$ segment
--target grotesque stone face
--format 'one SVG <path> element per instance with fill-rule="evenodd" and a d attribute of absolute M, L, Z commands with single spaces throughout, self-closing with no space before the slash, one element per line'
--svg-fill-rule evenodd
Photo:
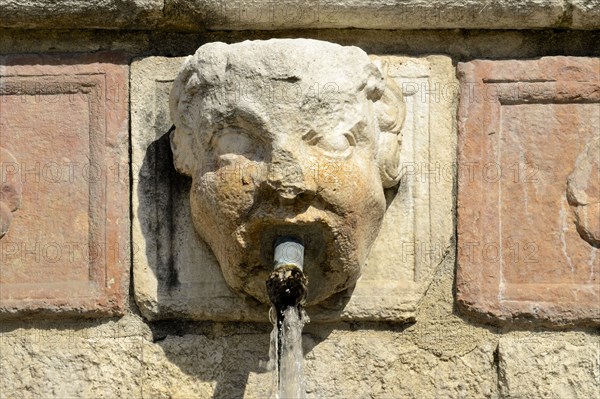
<path fill-rule="evenodd" d="M 176 168 L 193 179 L 190 198 L 193 222 L 198 233 L 209 244 L 220 264 L 229 287 L 267 303 L 265 281 L 273 267 L 273 245 L 278 236 L 294 236 L 305 243 L 305 273 L 308 278 L 308 305 L 318 302 L 354 284 L 380 228 L 386 205 L 383 189 L 397 184 L 399 177 L 399 133 L 404 116 L 402 97 L 397 87 L 386 83 L 382 72 L 361 49 L 312 40 L 295 39 L 288 40 L 251 41 L 230 45 L 215 43 L 204 45 L 185 62 L 173 86 L 170 102 L 171 113 L 176 129 L 172 137 L 172 146 Z"/>

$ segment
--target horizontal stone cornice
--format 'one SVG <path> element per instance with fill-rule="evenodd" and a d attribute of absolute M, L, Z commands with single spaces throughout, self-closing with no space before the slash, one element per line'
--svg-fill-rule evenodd
<path fill-rule="evenodd" d="M 39 29 L 111 29 L 138 30 L 157 29 L 171 31 L 234 30 L 316 29 L 347 28 L 396 30 L 423 29 L 562 29 L 591 30 L 600 28 L 600 0 L 465 0 L 461 1 L 437 0 L 224 0 L 0 0 L 0 28 Z"/>

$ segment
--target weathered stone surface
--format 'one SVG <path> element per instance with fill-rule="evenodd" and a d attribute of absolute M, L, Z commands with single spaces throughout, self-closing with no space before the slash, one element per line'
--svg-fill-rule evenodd
<path fill-rule="evenodd" d="M 577 29 L 598 29 L 598 24 L 600 20 L 600 0 L 570 0 L 572 11 L 572 28 Z"/>
<path fill-rule="evenodd" d="M 329 341 L 317 346 L 306 355 L 307 391 L 311 397 L 336 397 L 355 398 L 374 397 L 378 398 L 397 397 L 417 398 L 422 397 L 443 397 L 450 398 L 473 397 L 489 398 L 494 397 L 495 381 L 493 374 L 493 348 L 490 344 L 475 348 L 465 355 L 452 357 L 443 361 L 431 354 L 421 350 L 410 343 L 386 334 L 380 334 L 375 341 L 367 335 L 345 333 L 338 333 Z M 362 370 L 355 379 L 348 381 L 338 376 L 355 372 L 350 370 Z M 367 364 L 360 359 L 371 359 Z M 320 359 L 332 359 L 326 363 Z"/>
<path fill-rule="evenodd" d="M 598 336 L 596 332 L 505 332 L 500 335 L 493 329 L 472 324 L 453 314 L 454 256 L 451 252 L 439 268 L 419 310 L 419 321 L 407 327 L 380 323 L 308 323 L 303 334 L 306 379 L 309 398 L 457 398 L 557 398 L 579 397 L 564 388 L 569 381 L 587 398 L 595 398 L 593 378 L 598 378 L 598 364 L 589 362 L 598 351 Z M 13 321 L 0 323 L 0 393 L 7 398 L 130 398 L 267 398 L 273 385 L 273 376 L 267 369 L 270 324 L 163 321 L 147 324 L 138 316 L 128 315 L 117 320 L 61 321 Z M 507 395 L 499 395 L 498 371 L 501 377 L 509 376 L 509 385 L 502 379 L 499 386 Z M 548 390 L 556 388 L 563 395 L 559 396 Z M 501 344 L 498 357 L 496 352 L 500 336 Z M 521 366 L 526 378 L 519 379 Z"/>
<path fill-rule="evenodd" d="M 321 29 L 297 31 L 207 31 L 199 33 L 142 30 L 124 32 L 119 30 L 79 30 L 76 35 L 66 30 L 3 29 L 0 44 L 0 53 L 83 52 L 114 50 L 124 51 L 138 56 L 161 55 L 172 57 L 193 54 L 201 43 L 214 41 L 233 42 L 254 39 L 266 39 L 274 37 L 300 37 L 331 41 L 344 45 L 358 45 L 369 54 L 443 54 L 456 59 L 529 59 L 543 56 L 560 54 L 573 56 L 600 57 L 600 47 L 596 45 L 600 40 L 600 30 L 591 31 L 571 30 L 479 30 L 467 34 L 463 31 L 454 29 L 440 30 L 371 30 L 349 29 Z"/>
<path fill-rule="evenodd" d="M 12 28 L 58 28 L 149 29 L 159 27 L 160 29 L 198 31 L 206 29 L 249 30 L 344 28 L 375 29 L 524 29 L 549 28 L 598 29 L 598 0 L 505 0 L 501 1 L 473 0 L 450 2 L 443 0 L 413 0 L 401 3 L 377 0 L 317 1 L 282 0 L 275 3 L 268 0 L 248 0 L 229 2 L 214 0 L 134 0 L 126 2 L 107 0 L 96 2 L 81 0 L 54 2 L 38 0 L 19 1 L 15 0 L 0 0 L 0 7 L 3 17 L 0 26 Z"/>
<path fill-rule="evenodd" d="M 22 190 L 22 185 L 20 176 L 15 173 L 10 173 L 11 169 L 17 165 L 17 161 L 9 151 L 0 147 L 0 234 L 0 239 L 6 234 L 12 220 L 12 213 L 19 209 L 21 204 Z"/>
<path fill-rule="evenodd" d="M 573 334 L 565 335 L 560 341 L 548 336 L 538 336 L 528 333 L 522 333 L 515 336 L 501 337 L 498 347 L 499 367 L 499 385 L 501 397 L 526 399 L 531 398 L 594 398 L 600 396 L 600 338 L 596 336 L 588 336 L 581 334 Z"/>
<path fill-rule="evenodd" d="M 162 11 L 164 4 L 164 0 L 130 0 L 126 1 L 114 0 L 64 0 L 60 1 L 32 0 L 23 1 L 13 0 L 0 0 L 0 14 L 2 14 L 2 27 L 19 28 L 53 29 L 58 28 L 90 28 L 109 29 L 124 28 L 128 29 L 151 28 L 155 26 L 158 20 L 162 15 Z"/>
<path fill-rule="evenodd" d="M 600 247 L 600 137 L 589 143 L 577 159 L 574 170 L 568 179 L 567 188 L 567 198 L 575 215 L 575 221 L 577 229 L 581 237 L 595 247 Z"/>
<path fill-rule="evenodd" d="M 171 24 L 189 29 L 198 29 L 198 21 L 203 21 L 208 29 L 266 29 L 325 28 L 396 29 L 428 29 L 473 28 L 495 29 L 534 28 L 559 26 L 567 10 L 564 2 L 556 0 L 533 0 L 519 1 L 507 0 L 496 2 L 480 0 L 455 2 L 416 0 L 399 4 L 395 2 L 384 2 L 376 0 L 355 0 L 347 1 L 337 0 L 325 2 L 313 0 L 309 1 L 285 0 L 274 3 L 267 1 L 244 1 L 229 3 L 223 3 L 207 0 L 184 1 L 180 0 L 168 0 L 165 9 L 166 16 Z"/>
<path fill-rule="evenodd" d="M 264 319 L 263 309 L 258 311 L 241 297 L 232 293 L 226 285 L 217 263 L 207 245 L 197 237 L 191 221 L 189 203 L 190 180 L 174 171 L 168 133 L 172 125 L 169 115 L 168 100 L 170 89 L 184 58 L 149 57 L 132 63 L 131 74 L 133 191 L 132 196 L 133 223 L 132 230 L 134 253 L 134 288 L 136 301 L 145 317 L 152 319 L 191 315 L 197 318 L 212 318 L 253 319 Z"/>
<path fill-rule="evenodd" d="M 272 39 L 229 44 L 216 42 L 203 45 L 182 65 L 170 92 L 170 115 L 176 129 L 170 134 L 175 169 L 193 179 L 190 194 L 191 216 L 195 229 L 216 257 L 229 288 L 270 305 L 265 284 L 274 267 L 274 243 L 280 238 L 293 236 L 303 242 L 303 272 L 310 282 L 305 305 L 314 305 L 355 284 L 381 226 L 386 207 L 385 189 L 396 186 L 401 177 L 400 152 L 405 112 L 402 90 L 359 48 L 310 39 Z M 295 251 L 282 251 L 282 262 L 298 262 Z M 314 53 L 329 55 L 315 58 Z"/>
<path fill-rule="evenodd" d="M 384 220 L 381 234 L 374 244 L 361 278 L 354 289 L 340 294 L 317 309 L 309 310 L 313 320 L 407 320 L 414 317 L 417 303 L 428 286 L 434 268 L 449 249 L 452 232 L 452 190 L 455 140 L 452 131 L 452 117 L 456 90 L 450 60 L 445 57 L 429 57 L 422 59 L 395 57 L 376 57 L 386 66 L 388 74 L 404 92 L 407 115 L 402 133 L 404 143 L 400 157 L 404 173 L 399 192 L 390 203 Z M 134 169 L 138 169 L 134 177 L 134 236 L 136 261 L 134 266 L 136 299 L 146 317 L 153 319 L 175 317 L 224 320 L 265 320 L 266 309 L 231 292 L 226 286 L 217 264 L 207 245 L 198 239 L 191 224 L 188 200 L 190 181 L 176 174 L 170 164 L 167 133 L 172 125 L 167 116 L 167 96 L 182 59 L 170 59 L 154 57 L 135 62 L 132 67 L 132 120 Z"/>
<path fill-rule="evenodd" d="M 68 325 L 66 332 L 55 329 L 19 329 L 4 334 L 0 340 L 1 371 L 0 388 L 4 397 L 17 398 L 43 397 L 60 399 L 68 397 L 89 398 L 233 398 L 267 398 L 273 389 L 273 375 L 267 370 L 269 334 L 257 330 L 229 332 L 217 337 L 201 334 L 170 335 L 155 343 L 134 330 L 127 334 L 116 331 L 119 325 L 108 327 L 83 328 L 79 325 L 74 332 Z M 487 343 L 464 354 L 443 360 L 402 338 L 400 333 L 388 332 L 333 330 L 304 336 L 307 398 L 363 398 L 370 395 L 379 398 L 393 397 L 426 398 L 440 396 L 452 398 L 476 397 L 495 398 L 496 374 L 493 363 L 493 353 L 495 346 Z"/>
<path fill-rule="evenodd" d="M 318 332 L 303 336 L 303 345 L 306 353 L 304 366 L 307 398 L 386 398 L 390 397 L 427 398 L 441 397 L 450 398 L 479 397 L 484 398 L 494 398 L 496 381 L 493 359 L 494 345 L 487 343 L 476 347 L 468 353 L 441 360 L 433 354 L 419 348 L 396 333 L 334 330 L 324 341 Z M 242 340 L 232 337 L 209 339 L 203 336 L 186 335 L 182 337 L 169 336 L 157 345 L 149 345 L 145 348 L 146 376 L 143 389 L 144 397 L 174 397 L 178 398 L 199 397 L 232 397 L 263 398 L 270 397 L 273 387 L 273 376 L 265 369 L 268 334 L 246 334 Z M 165 363 L 165 358 L 172 360 Z"/>
<path fill-rule="evenodd" d="M 462 308 L 479 318 L 493 321 L 532 322 L 550 324 L 600 324 L 600 249 L 596 243 L 598 190 L 598 161 L 595 157 L 600 133 L 600 58 L 549 57 L 534 61 L 475 61 L 458 65 L 461 82 L 461 101 L 459 113 L 459 157 L 458 230 L 459 250 L 457 284 L 457 299 Z"/>
<path fill-rule="evenodd" d="M 0 317 L 21 317 L 28 314 L 105 316 L 122 313 L 127 298 L 129 258 L 128 153 L 128 69 L 125 57 L 109 52 L 93 55 L 69 56 L 7 56 L 0 58 L 0 140 L 2 148 L 2 204 L 3 226 L 5 210 L 12 211 L 12 220 L 0 242 Z M 14 159 L 5 159 L 8 151 Z"/>
<path fill-rule="evenodd" d="M 151 340 L 150 329 L 138 318 L 128 316 L 119 320 L 100 323 L 96 321 L 60 322 L 53 324 L 40 324 L 20 322 L 3 322 L 0 334 L 0 395 L 4 398 L 122 398 L 141 398 L 144 370 L 144 345 Z"/>

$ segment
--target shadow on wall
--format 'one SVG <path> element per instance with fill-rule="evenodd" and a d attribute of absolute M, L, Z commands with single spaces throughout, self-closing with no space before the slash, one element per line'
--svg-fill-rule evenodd
<path fill-rule="evenodd" d="M 155 342 L 173 365 L 160 365 L 162 356 L 156 356 L 157 367 L 153 367 L 151 358 L 147 360 L 147 378 L 143 383 L 142 390 L 150 395 L 154 392 L 164 392 L 164 386 L 170 380 L 189 381 L 173 388 L 172 393 L 205 396 L 210 393 L 203 391 L 202 382 L 217 382 L 213 389 L 209 389 L 213 398 L 243 398 L 250 373 L 264 374 L 264 378 L 270 378 L 265 367 L 269 356 L 269 338 L 270 324 L 263 323 L 250 325 L 248 334 L 243 334 L 242 343 L 238 333 L 228 337 L 214 332 L 222 324 L 210 322 L 181 321 L 184 316 L 171 306 L 181 298 L 181 293 L 193 288 L 202 289 L 202 282 L 184 280 L 178 267 L 186 267 L 191 260 L 177 250 L 186 245 L 179 241 L 186 235 L 199 239 L 194 245 L 202 245 L 203 254 L 212 255 L 204 242 L 191 231 L 182 232 L 178 220 L 181 216 L 191 220 L 189 213 L 189 193 L 191 185 L 191 178 L 181 175 L 174 169 L 169 130 L 164 132 L 148 146 L 141 168 L 134 178 L 138 179 L 138 194 L 140 207 L 137 214 L 145 243 L 147 264 L 158 283 L 156 295 L 157 311 L 161 319 L 180 319 L 159 321 L 151 323 Z M 180 372 L 184 373 L 189 379 L 172 376 Z M 199 268 L 198 263 L 188 266 Z M 211 259 L 215 265 L 217 260 Z"/>
<path fill-rule="evenodd" d="M 164 365 L 164 357 L 158 356 L 156 367 L 150 364 L 147 369 L 149 379 L 144 382 L 143 390 L 149 396 L 165 392 L 165 387 L 173 381 L 179 381 L 179 386 L 171 387 L 169 393 L 174 396 L 188 397 L 243 398 L 249 385 L 256 386 L 254 379 L 260 380 L 261 396 L 268 396 L 271 383 L 271 374 L 265 371 L 269 355 L 269 325 L 247 325 L 242 327 L 244 333 L 234 332 L 234 328 L 241 325 L 227 326 L 210 323 L 209 329 L 200 332 L 203 323 L 176 323 L 186 332 L 181 336 L 173 334 L 175 322 L 159 322 L 166 328 L 169 335 L 157 343 L 162 353 L 172 364 Z"/>
<path fill-rule="evenodd" d="M 140 207 L 138 213 L 143 234 L 145 238 L 158 237 L 155 243 L 148 242 L 146 246 L 146 255 L 149 261 L 149 265 L 156 277 L 160 285 L 164 285 L 168 292 L 179 286 L 178 272 L 175 266 L 172 237 L 174 232 L 173 205 L 175 201 L 179 202 L 181 196 L 188 194 L 191 186 L 191 178 L 178 174 L 174 168 L 169 136 L 174 127 L 173 127 L 149 145 L 138 175 L 138 192 Z M 165 243 L 171 243 L 169 247 L 165 247 Z M 159 296 L 163 291 L 159 288 L 158 292 Z M 148 210 L 145 205 L 150 205 Z"/>

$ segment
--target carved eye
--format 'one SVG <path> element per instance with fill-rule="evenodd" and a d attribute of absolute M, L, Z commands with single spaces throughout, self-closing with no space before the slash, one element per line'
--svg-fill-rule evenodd
<path fill-rule="evenodd" d="M 237 155 L 242 155 L 249 158 L 253 158 L 259 155 L 260 147 L 257 142 L 241 129 L 228 128 L 220 131 L 213 137 L 213 148 L 218 156 L 230 154 Z"/>
<path fill-rule="evenodd" d="M 343 135 L 335 134 L 337 135 L 326 136 L 324 140 L 322 140 L 323 148 L 328 151 L 335 151 L 339 152 L 348 150 L 351 145 L 348 135 L 344 134 Z"/>
<path fill-rule="evenodd" d="M 317 146 L 327 152 L 336 155 L 340 155 L 344 156 L 349 155 L 350 149 L 356 145 L 356 141 L 354 135 L 350 132 L 344 134 L 334 133 L 326 135 L 319 134 L 312 130 L 303 136 L 303 139 L 310 145 Z"/>

